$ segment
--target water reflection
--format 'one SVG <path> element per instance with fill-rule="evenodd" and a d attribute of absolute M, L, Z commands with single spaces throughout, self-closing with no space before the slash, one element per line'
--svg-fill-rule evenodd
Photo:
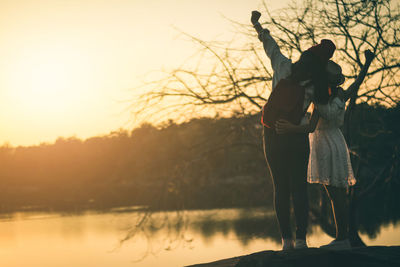
<path fill-rule="evenodd" d="M 220 210 L 201 210 L 178 212 L 164 212 L 152 213 L 147 224 L 143 225 L 127 242 L 119 243 L 132 228 L 134 224 L 142 219 L 143 213 L 135 211 L 124 211 L 104 213 L 89 212 L 77 214 L 31 213 L 26 212 L 2 215 L 0 221 L 0 266 L 108 266 L 112 265 L 123 266 L 179 266 L 215 260 L 244 254 L 267 249 L 279 249 L 279 233 L 273 211 L 264 209 L 224 209 Z M 379 233 L 370 237 L 362 235 L 368 245 L 400 245 L 400 229 L 398 225 L 389 224 L 381 228 Z M 318 225 L 312 225 L 310 229 L 309 243 L 314 246 L 322 245 L 332 239 L 324 233 Z"/>
<path fill-rule="evenodd" d="M 267 210 L 232 210 L 222 210 L 217 211 L 212 214 L 208 214 L 191 222 L 191 229 L 201 235 L 204 240 L 212 239 L 213 236 L 220 233 L 225 237 L 229 236 L 229 234 L 233 233 L 242 246 L 246 247 L 251 240 L 255 238 L 269 238 L 279 243 L 280 238 L 279 229 L 276 223 L 274 212 Z"/>

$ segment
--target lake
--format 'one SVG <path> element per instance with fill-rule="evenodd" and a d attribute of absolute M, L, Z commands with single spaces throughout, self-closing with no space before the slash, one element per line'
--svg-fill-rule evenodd
<path fill-rule="evenodd" d="M 0 266 L 9 267 L 38 266 L 42 267 L 83 266 L 88 267 L 123 266 L 180 266 L 212 261 L 264 250 L 280 250 L 279 234 L 273 211 L 262 209 L 228 209 L 198 210 L 178 212 L 157 212 L 148 217 L 145 225 L 137 228 L 132 227 L 143 219 L 143 212 L 127 209 L 116 209 L 109 212 L 86 212 L 78 214 L 71 214 L 36 212 L 23 212 L 1 215 L 0 220 Z M 366 245 L 400 245 L 400 223 L 395 224 L 381 225 L 379 233 L 372 236 L 360 233 Z M 325 234 L 317 225 L 310 227 L 308 242 L 310 246 L 317 246 L 328 243 L 332 238 Z"/>

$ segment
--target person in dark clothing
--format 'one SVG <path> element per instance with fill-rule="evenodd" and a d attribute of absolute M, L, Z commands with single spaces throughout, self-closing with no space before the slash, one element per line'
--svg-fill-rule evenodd
<path fill-rule="evenodd" d="M 320 44 L 314 46 L 302 53 L 298 61 L 294 63 L 282 54 L 277 44 L 270 34 L 268 30 L 263 28 L 258 21 L 261 15 L 258 11 L 252 11 L 251 21 L 255 29 L 267 55 L 271 61 L 273 72 L 272 91 L 280 85 L 281 80 L 285 79 L 304 87 L 304 94 L 300 109 L 303 111 L 298 132 L 283 134 L 277 134 L 273 125 L 268 126 L 264 125 L 263 134 L 264 151 L 274 185 L 274 206 L 280 228 L 282 239 L 283 250 L 295 248 L 307 248 L 306 237 L 308 222 L 307 168 L 309 153 L 309 146 L 308 133 L 314 130 L 319 117 L 315 109 L 309 122 L 305 114 L 311 103 L 328 103 L 329 95 L 327 73 L 325 69 L 327 62 L 332 56 L 336 48 L 332 41 L 324 39 Z M 295 243 L 290 224 L 290 201 L 292 197 L 296 223 L 296 234 Z M 288 104 L 282 101 L 281 105 Z"/>

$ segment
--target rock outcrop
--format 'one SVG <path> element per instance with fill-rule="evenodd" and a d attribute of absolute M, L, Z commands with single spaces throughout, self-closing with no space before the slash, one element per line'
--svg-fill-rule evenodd
<path fill-rule="evenodd" d="M 400 267 L 400 246 L 387 247 L 381 246 L 374 246 L 372 247 L 355 248 L 351 250 L 346 250 L 336 251 L 324 249 L 312 248 L 299 250 L 285 251 L 264 251 L 248 255 L 232 258 L 204 264 L 192 265 L 192 267 L 279 267 L 345 267 L 349 266 L 354 267 Z"/>

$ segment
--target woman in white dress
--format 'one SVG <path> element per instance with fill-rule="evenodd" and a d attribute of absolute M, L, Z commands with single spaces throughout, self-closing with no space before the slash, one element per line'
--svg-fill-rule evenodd
<path fill-rule="evenodd" d="M 321 247 L 333 249 L 345 249 L 351 247 L 348 238 L 348 205 L 346 199 L 346 192 L 348 188 L 356 183 L 351 164 L 348 148 L 345 140 L 340 128 L 343 124 L 345 111 L 345 103 L 352 95 L 357 93 L 359 87 L 364 79 L 374 55 L 369 49 L 365 53 L 366 61 L 360 73 L 354 83 L 346 90 L 338 86 L 344 82 L 344 77 L 340 66 L 332 61 L 329 61 L 327 66 L 329 83 L 331 88 L 331 95 L 328 104 L 317 104 L 316 109 L 320 118 L 311 120 L 308 127 L 294 125 L 286 121 L 277 121 L 276 128 L 278 133 L 296 132 L 303 131 L 310 132 L 309 138 L 310 142 L 310 155 L 309 159 L 307 179 L 309 183 L 320 183 L 324 186 L 331 201 L 336 227 L 336 239 L 329 244 Z"/>

